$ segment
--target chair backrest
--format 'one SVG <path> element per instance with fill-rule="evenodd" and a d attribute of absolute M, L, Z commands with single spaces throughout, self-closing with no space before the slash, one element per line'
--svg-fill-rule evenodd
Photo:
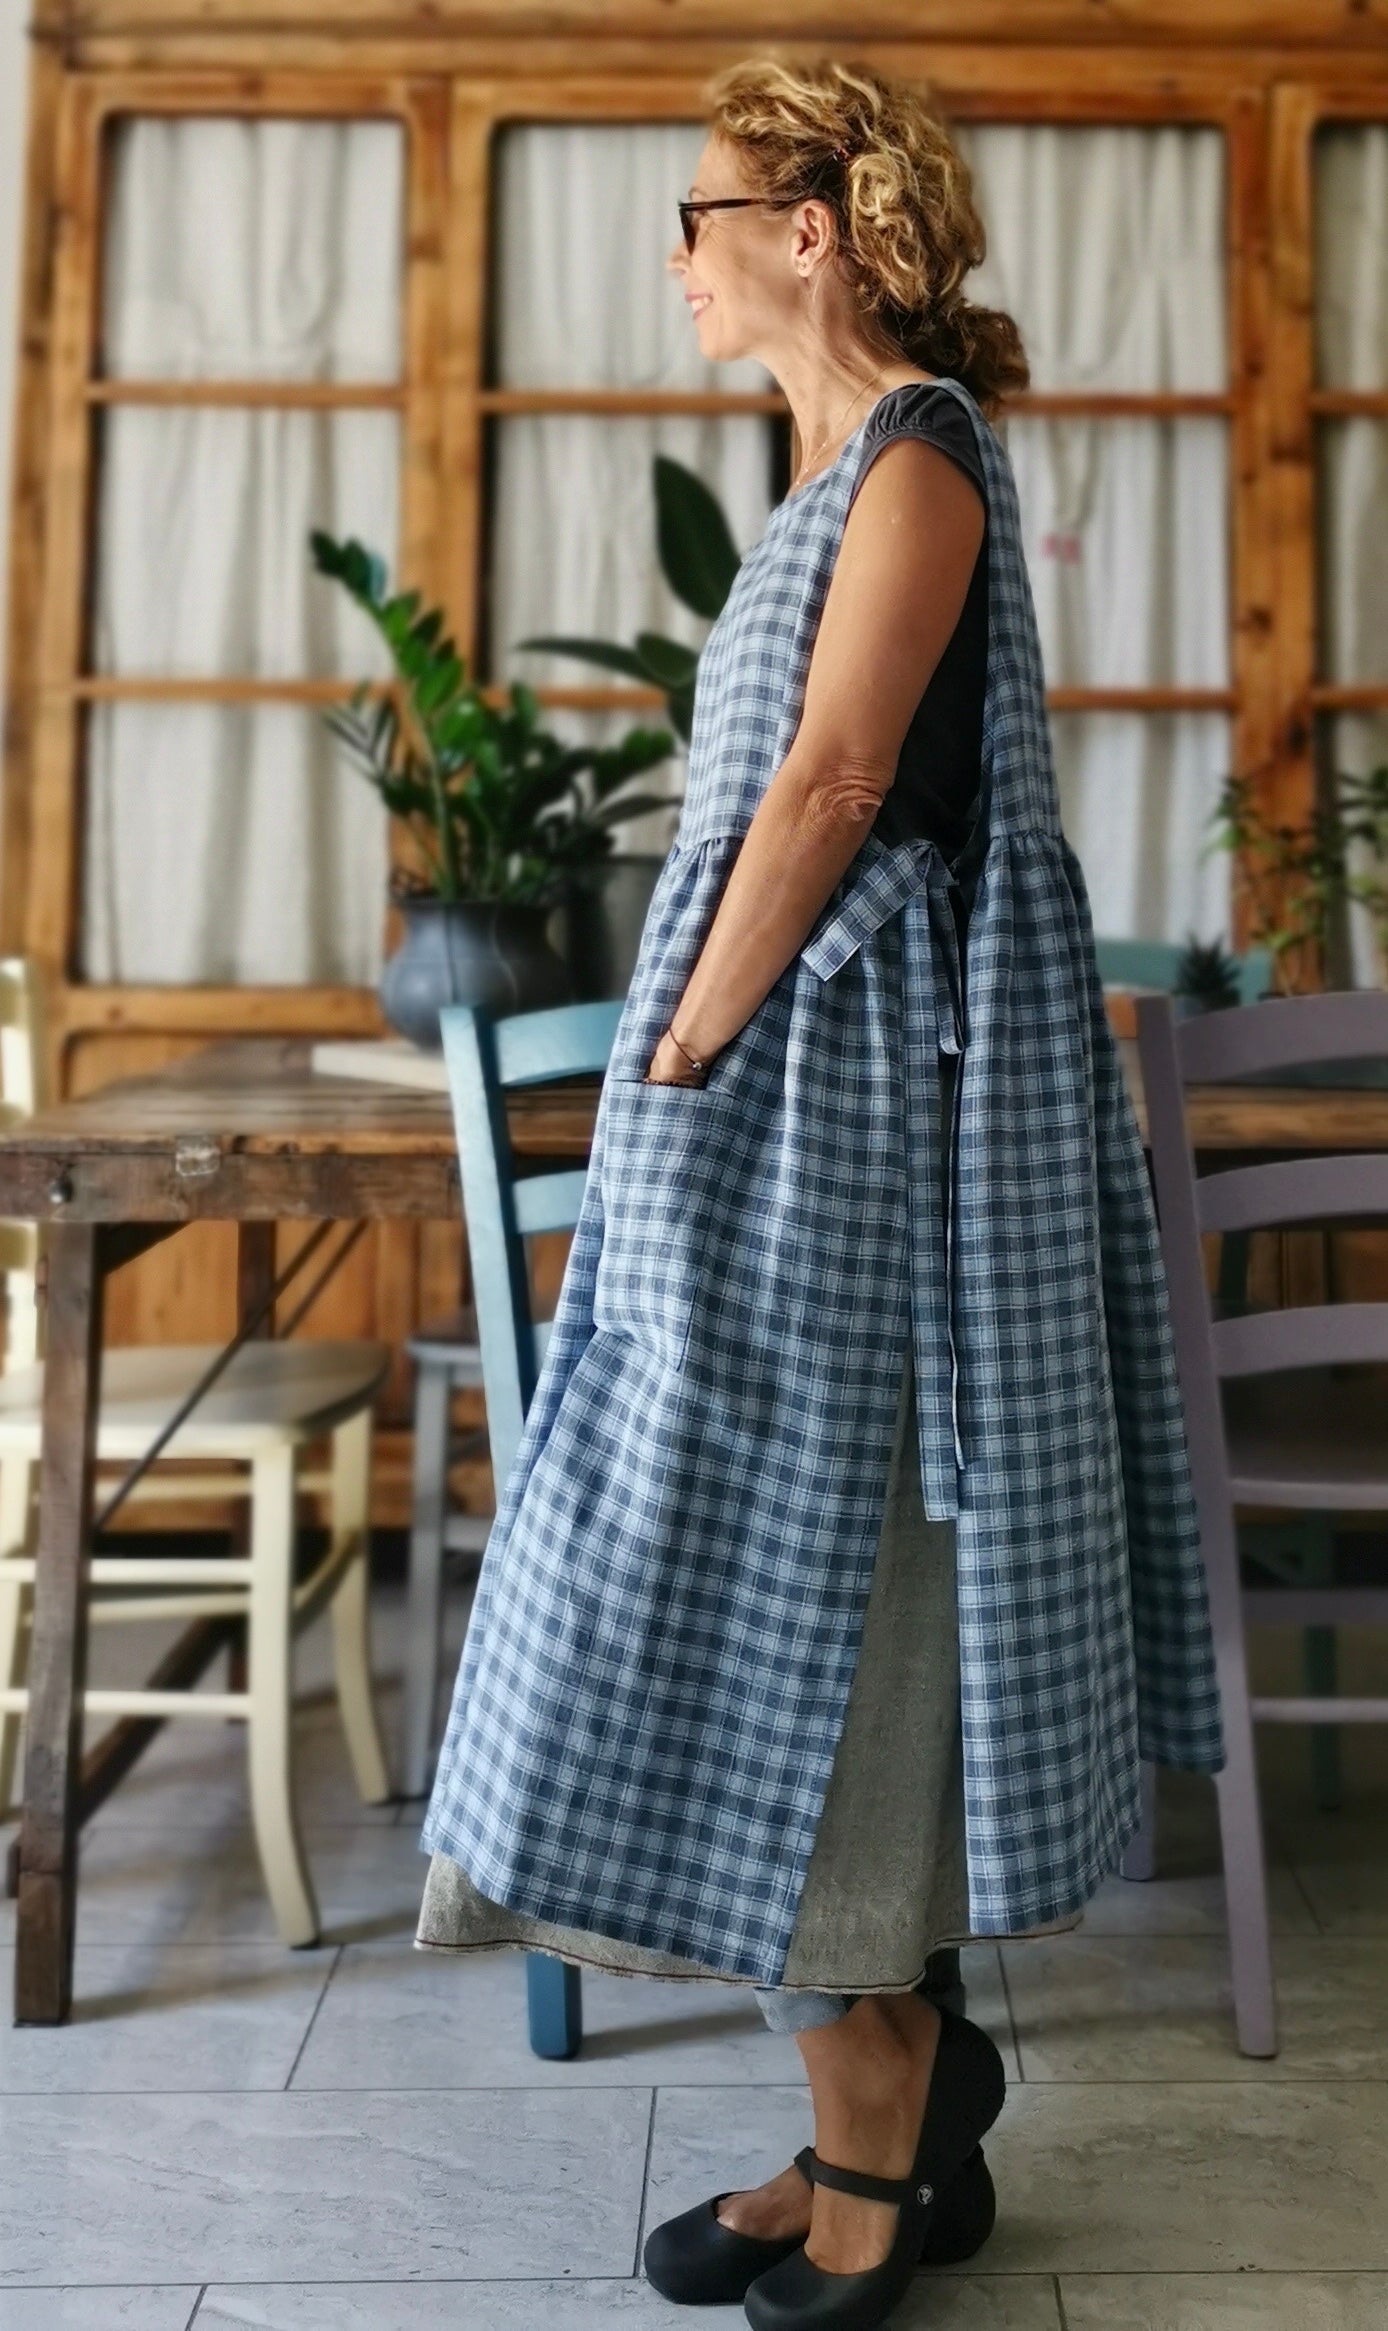
<path fill-rule="evenodd" d="M 1173 992 L 1185 949 L 1171 942 L 1110 938 L 1097 938 L 1096 955 L 1103 985 Z M 1272 982 L 1272 956 L 1268 950 L 1256 949 L 1234 957 L 1241 1004 L 1252 1005 L 1268 995 Z"/>
<path fill-rule="evenodd" d="M 1262 1228 L 1388 1220 L 1388 1152 L 1357 1153 L 1237 1166 L 1197 1175 L 1185 1118 L 1185 1087 L 1311 1063 L 1388 1057 L 1388 993 L 1355 992 L 1270 1000 L 1245 1009 L 1177 1019 L 1168 996 L 1140 996 L 1135 1010 L 1149 1142 L 1181 1384 L 1194 1463 L 1200 1463 L 1208 1435 L 1218 1431 L 1220 1379 L 1342 1363 L 1388 1361 L 1388 1302 L 1308 1305 L 1217 1319 L 1206 1283 L 1202 1234 L 1239 1234 Z"/>
<path fill-rule="evenodd" d="M 621 999 L 561 1006 L 496 1018 L 478 1007 L 459 1005 L 443 1010 L 440 1022 L 458 1145 L 463 1203 L 483 1372 L 490 1450 L 498 1500 L 506 1480 L 538 1374 L 537 1339 L 531 1312 L 525 1238 L 533 1233 L 574 1227 L 586 1182 L 586 1167 L 518 1173 L 507 1126 L 506 1092 L 606 1069 L 622 1007 Z"/>
<path fill-rule="evenodd" d="M 22 1123 L 43 1104 L 45 1052 L 41 985 L 33 965 L 24 958 L 0 958 L 0 1129 Z M 5 1320 L 5 1371 L 32 1364 L 40 1351 L 37 1288 L 40 1234 L 34 1223 L 0 1219 L 0 1272 L 4 1280 Z"/>

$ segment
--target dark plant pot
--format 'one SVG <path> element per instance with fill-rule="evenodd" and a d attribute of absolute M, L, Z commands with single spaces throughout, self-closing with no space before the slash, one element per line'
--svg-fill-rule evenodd
<path fill-rule="evenodd" d="M 1237 1008 L 1239 998 L 1217 998 L 1188 994 L 1176 990 L 1172 995 L 1173 1015 L 1177 1020 L 1200 1016 L 1215 1010 Z"/>
<path fill-rule="evenodd" d="M 407 932 L 402 945 L 386 963 L 378 990 L 385 1016 L 398 1031 L 424 1050 L 440 1049 L 439 1011 L 459 1002 L 484 1007 L 496 1017 L 576 1000 L 567 965 L 549 942 L 547 927 L 555 909 L 551 906 L 418 897 L 399 901 Z"/>
<path fill-rule="evenodd" d="M 614 854 L 569 874 L 567 898 L 554 910 L 553 939 L 568 968 L 576 1001 L 623 1000 L 629 987 L 653 890 L 665 860 L 664 854 Z"/>

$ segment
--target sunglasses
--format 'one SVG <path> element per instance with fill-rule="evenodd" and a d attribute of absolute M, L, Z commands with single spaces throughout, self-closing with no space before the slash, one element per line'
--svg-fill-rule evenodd
<path fill-rule="evenodd" d="M 726 208 L 755 206 L 765 198 L 714 198 L 694 201 L 679 201 L 678 208 L 685 246 L 690 253 L 694 251 L 698 227 L 698 215 L 707 211 Z"/>

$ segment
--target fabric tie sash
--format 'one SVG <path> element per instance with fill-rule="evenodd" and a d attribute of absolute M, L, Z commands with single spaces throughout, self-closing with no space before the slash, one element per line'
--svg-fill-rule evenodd
<path fill-rule="evenodd" d="M 890 847 L 870 836 L 876 851 L 826 921 L 802 951 L 802 961 L 823 980 L 834 976 L 867 939 L 919 892 L 924 892 L 939 977 L 934 981 L 938 1046 L 941 1052 L 961 1054 L 965 1040 L 963 974 L 954 900 L 958 885 L 933 840 L 912 839 Z"/>
<path fill-rule="evenodd" d="M 835 975 L 868 937 L 919 893 L 924 892 L 931 938 L 937 1045 L 941 1053 L 957 1056 L 946 1134 L 945 1253 L 945 1325 L 949 1343 L 950 1408 L 955 1464 L 962 1471 L 966 1462 L 960 1415 L 960 1378 L 955 1313 L 955 1256 L 962 1055 L 966 1040 L 965 993 L 959 930 L 955 909 L 959 886 L 933 841 L 912 839 L 890 848 L 871 836 L 877 851 L 803 952 L 803 961 L 824 980 Z"/>

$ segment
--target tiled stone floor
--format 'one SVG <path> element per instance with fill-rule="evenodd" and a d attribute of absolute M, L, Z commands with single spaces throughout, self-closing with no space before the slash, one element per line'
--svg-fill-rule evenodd
<path fill-rule="evenodd" d="M 714 2188 L 751 2183 L 780 2166 L 811 2132 L 800 2057 L 734 1989 L 585 1978 L 585 2049 L 573 2064 L 544 2063 L 528 2051 L 520 1958 L 448 1961 L 410 1949 L 422 1871 L 416 1805 L 364 1812 L 348 1783 L 316 1630 L 301 1647 L 301 1804 L 328 1935 L 317 1952 L 286 1953 L 272 1936 L 248 1835 L 238 1733 L 223 1724 L 169 1729 L 90 1830 L 83 1850 L 77 2014 L 63 2031 L 14 2031 L 0 2011 L 0 2331 L 213 2331 L 584 2331 L 746 2321 L 739 2306 L 697 2317 L 661 2302 L 639 2275 L 646 2228 Z M 1283 2045 L 1268 2063 L 1240 2057 L 1233 2036 L 1211 1785 L 1192 1776 L 1162 1775 L 1161 1876 L 1148 1886 L 1106 1885 L 1075 1935 L 966 1952 L 970 2006 L 1003 2046 L 1013 2086 L 988 2146 L 1002 2205 L 995 2236 L 968 2270 L 921 2274 L 893 2326 L 931 2331 L 1375 2331 L 1388 2320 L 1388 1740 L 1366 1729 L 1344 1734 L 1345 1805 L 1335 1813 L 1313 1807 L 1305 1737 L 1268 1731 L 1262 1741 Z M 376 1622 L 383 1714 L 394 1721 L 399 1597 L 381 1595 Z M 1383 1689 L 1388 1640 L 1346 1645 L 1344 1689 Z M 103 1669 L 148 1658 L 149 1644 L 119 1630 L 101 1638 Z M 1273 1638 L 1257 1647 L 1266 1688 L 1291 1677 Z"/>

